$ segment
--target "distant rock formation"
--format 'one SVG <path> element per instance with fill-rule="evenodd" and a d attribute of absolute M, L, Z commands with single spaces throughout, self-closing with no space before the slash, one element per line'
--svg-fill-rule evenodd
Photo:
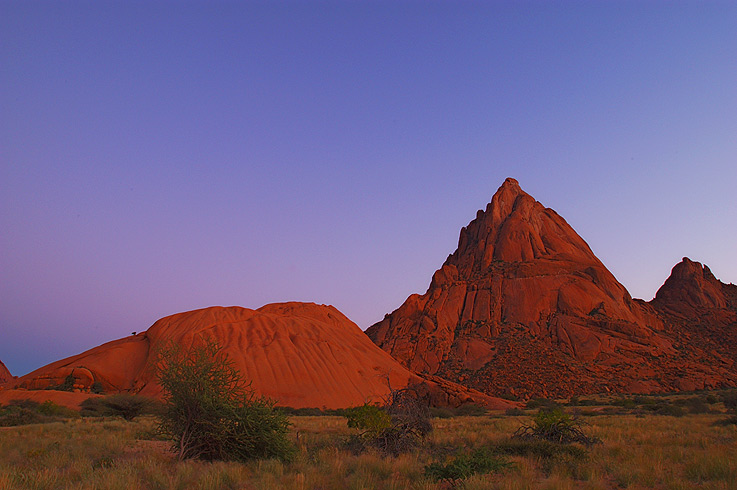
<path fill-rule="evenodd" d="M 8 382 L 13 379 L 13 377 L 7 368 L 1 360 L 0 363 L 0 385 L 4 385 L 3 384 Z"/>
<path fill-rule="evenodd" d="M 667 330 L 683 359 L 688 361 L 679 366 L 682 370 L 680 377 L 675 381 L 676 388 L 684 390 L 698 390 L 715 386 L 735 386 L 724 379 L 732 379 L 737 369 L 737 287 L 733 284 L 725 284 L 716 279 L 707 266 L 684 257 L 672 270 L 671 274 L 650 303 L 662 318 Z M 708 366 L 712 369 L 696 369 L 697 374 L 694 373 L 694 367 Z M 725 375 L 725 370 L 733 376 Z"/>
<path fill-rule="evenodd" d="M 674 341 L 682 348 L 684 344 L 665 327 L 657 300 L 652 306 L 631 296 L 591 251 L 586 243 L 563 218 L 525 193 L 516 180 L 507 178 L 485 209 L 461 231 L 457 249 L 435 273 L 425 295 L 411 295 L 404 304 L 365 332 L 377 344 L 415 373 L 436 375 L 490 394 L 518 396 L 565 396 L 607 391 L 665 391 L 679 388 L 684 368 L 698 385 L 714 387 L 734 384 L 737 379 L 734 369 L 722 364 L 715 366 L 691 362 L 682 350 L 674 348 Z M 705 278 L 694 301 L 720 306 L 717 287 Z M 661 296 L 680 304 L 676 286 L 671 293 L 667 287 Z"/>
<path fill-rule="evenodd" d="M 412 386 L 436 405 L 457 405 L 473 402 L 499 408 L 512 405 L 508 402 L 492 398 L 446 381 L 425 380 L 407 370 L 369 340 L 359 327 L 332 306 L 301 303 L 269 304 L 257 310 L 235 307 L 212 307 L 178 314 L 160 319 L 145 332 L 101 345 L 82 354 L 50 364 L 19 379 L 16 386 L 30 390 L 60 385 L 69 376 L 73 376 L 75 389 L 80 392 L 88 392 L 96 382 L 106 392 L 130 392 L 159 397 L 162 391 L 155 378 L 156 353 L 171 342 L 187 349 L 198 342 L 213 341 L 220 345 L 252 385 L 256 393 L 270 397 L 283 406 L 342 408 L 381 400 L 391 390 Z"/>

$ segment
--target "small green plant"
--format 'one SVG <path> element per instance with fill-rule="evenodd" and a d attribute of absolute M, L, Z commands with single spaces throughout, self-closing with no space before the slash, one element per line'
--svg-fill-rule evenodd
<path fill-rule="evenodd" d="M 578 419 L 558 408 L 548 410 L 540 409 L 530 425 L 523 425 L 517 429 L 513 436 L 514 439 L 527 440 L 538 439 L 561 444 L 576 443 L 587 445 L 591 445 L 601 441 L 597 438 L 586 435 L 582 429 L 583 423 Z"/>
<path fill-rule="evenodd" d="M 486 474 L 501 471 L 513 465 L 513 464 L 495 454 L 489 449 L 481 448 L 468 453 L 459 454 L 454 457 L 444 464 L 436 462 L 428 465 L 424 468 L 425 476 L 433 480 L 446 482 L 453 487 L 457 486 L 460 480 L 463 480 L 475 474 Z"/>

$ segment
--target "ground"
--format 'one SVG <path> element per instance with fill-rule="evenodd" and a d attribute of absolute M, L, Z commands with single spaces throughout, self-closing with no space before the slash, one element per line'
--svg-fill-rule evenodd
<path fill-rule="evenodd" d="M 351 432 L 342 416 L 293 417 L 291 437 L 300 450 L 294 462 L 256 461 L 247 464 L 229 463 L 178 462 L 168 450 L 168 443 L 157 438 L 155 417 L 146 416 L 129 423 L 117 418 L 75 418 L 57 422 L 0 429 L 0 489 L 301 489 L 451 489 L 454 482 L 434 481 L 425 475 L 425 467 L 432 462 L 447 462 L 458 454 L 482 447 L 497 448 L 509 443 L 511 434 L 523 423 L 529 423 L 538 408 L 530 408 L 521 413 L 490 412 L 484 415 L 433 419 L 434 429 L 423 448 L 393 459 L 372 452 L 354 455 L 342 443 Z M 723 405 L 711 398 L 705 413 L 689 413 L 689 408 L 697 405 L 687 400 L 708 399 L 706 394 L 682 395 L 680 406 L 671 397 L 586 401 L 586 406 L 564 407 L 568 411 L 579 411 L 588 433 L 601 439 L 603 443 L 573 451 L 558 450 L 552 457 L 536 454 L 502 456 L 512 464 L 499 473 L 474 476 L 455 483 L 456 488 L 475 489 L 608 489 L 627 488 L 692 489 L 737 489 L 737 425 L 723 423 L 729 417 Z M 653 403 L 685 408 L 686 415 L 678 416 L 656 414 Z"/>

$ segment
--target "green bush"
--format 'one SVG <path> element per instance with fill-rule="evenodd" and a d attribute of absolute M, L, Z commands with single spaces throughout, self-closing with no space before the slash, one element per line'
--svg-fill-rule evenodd
<path fill-rule="evenodd" d="M 349 437 L 347 444 L 348 449 L 355 453 L 359 453 L 372 446 L 387 455 L 396 456 L 409 451 L 420 445 L 432 428 L 430 420 L 430 411 L 428 405 L 417 398 L 413 391 L 409 389 L 392 391 L 385 405 L 381 407 L 366 404 L 347 411 L 348 425 L 361 431 L 359 434 Z"/>
<path fill-rule="evenodd" d="M 435 462 L 425 466 L 425 475 L 430 478 L 436 481 L 444 481 L 453 486 L 457 485 L 458 480 L 462 480 L 476 474 L 485 474 L 501 471 L 513 465 L 487 449 L 481 448 L 468 453 L 457 455 L 445 464 Z"/>
<path fill-rule="evenodd" d="M 495 444 L 491 449 L 495 454 L 513 456 L 534 457 L 543 460 L 556 460 L 562 458 L 574 459 L 576 460 L 583 459 L 587 456 L 587 452 L 583 447 L 575 445 L 559 445 L 546 440 L 527 440 L 512 439 Z"/>
<path fill-rule="evenodd" d="M 537 408 L 541 408 L 552 409 L 560 406 L 556 401 L 544 398 L 536 398 L 529 400 L 526 404 L 526 408 L 530 409 Z"/>
<path fill-rule="evenodd" d="M 81 403 L 81 416 L 118 416 L 128 421 L 130 421 L 141 415 L 148 414 L 154 414 L 160 412 L 157 408 L 157 402 L 148 398 L 142 396 L 124 393 L 120 393 L 101 397 L 91 397 Z"/>
<path fill-rule="evenodd" d="M 48 419 L 37 411 L 18 405 L 10 405 L 5 407 L 0 407 L 0 427 L 6 427 L 24 425 L 44 422 Z"/>
<path fill-rule="evenodd" d="M 560 408 L 552 409 L 540 409 L 530 425 L 523 425 L 514 433 L 513 438 L 523 440 L 532 440 L 537 439 L 562 444 L 566 444 L 575 442 L 586 445 L 591 445 L 601 441 L 597 438 L 589 436 L 582 430 L 583 423 L 578 419 L 565 412 Z"/>
<path fill-rule="evenodd" d="M 449 408 L 445 407 L 430 407 L 430 416 L 434 418 L 438 418 L 443 419 L 451 418 L 455 416 L 455 412 Z"/>
<path fill-rule="evenodd" d="M 165 406 L 158 429 L 173 442 L 172 448 L 180 459 L 227 460 L 244 461 L 254 459 L 276 458 L 289 461 L 296 450 L 287 437 L 289 424 L 287 416 L 275 408 L 273 402 L 267 398 L 256 396 L 228 356 L 212 341 L 192 347 L 187 353 L 174 343 L 160 353 L 158 363 L 158 380 L 165 392 Z"/>
<path fill-rule="evenodd" d="M 39 405 L 37 410 L 40 414 L 53 417 L 72 418 L 79 418 L 80 416 L 79 412 L 70 408 L 63 406 L 57 404 L 50 400 L 47 400 Z"/>
<path fill-rule="evenodd" d="M 471 403 L 467 403 L 458 407 L 455 411 L 457 416 L 481 416 L 485 415 L 489 412 L 485 407 Z"/>
<path fill-rule="evenodd" d="M 391 416 L 382 408 L 375 405 L 365 404 L 361 406 L 351 408 L 346 412 L 347 424 L 349 428 L 355 428 L 361 431 L 360 436 L 365 438 L 372 439 L 379 437 L 383 432 L 391 427 L 392 423 Z"/>
<path fill-rule="evenodd" d="M 725 407 L 729 410 L 737 412 L 737 390 L 732 390 L 722 394 L 721 397 L 723 403 Z"/>
<path fill-rule="evenodd" d="M 290 416 L 345 416 L 346 409 L 332 409 L 312 407 L 305 407 L 297 408 L 286 406 L 276 406 L 275 408 Z"/>
<path fill-rule="evenodd" d="M 523 410 L 519 408 L 510 408 L 505 410 L 505 415 L 510 416 L 521 416 L 525 414 L 524 410 Z"/>
<path fill-rule="evenodd" d="M 654 404 L 652 408 L 655 414 L 660 415 L 672 416 L 677 417 L 681 417 L 686 414 L 685 410 L 681 407 L 676 405 L 665 402 L 659 402 Z"/>

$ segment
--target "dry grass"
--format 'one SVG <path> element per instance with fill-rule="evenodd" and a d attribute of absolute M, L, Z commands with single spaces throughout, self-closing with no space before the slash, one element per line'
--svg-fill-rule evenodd
<path fill-rule="evenodd" d="M 453 456 L 457 451 L 509 443 L 509 437 L 522 422 L 529 422 L 529 416 L 510 417 L 493 414 L 485 417 L 463 417 L 434 420 L 435 428 L 423 449 L 395 458 L 386 458 L 374 453 L 355 455 L 342 448 L 342 442 L 350 432 L 343 417 L 293 417 L 292 436 L 300 449 L 296 460 L 287 464 L 272 460 L 245 464 L 229 463 L 178 462 L 167 450 L 167 443 L 153 439 L 154 418 L 143 418 L 135 421 L 80 419 L 43 425 L 31 425 L 0 430 L 0 489 L 183 489 L 429 489 L 449 488 L 446 484 L 430 481 L 424 475 L 424 465 Z M 564 452 L 551 459 L 534 453 L 506 456 L 515 466 L 499 474 L 471 476 L 458 486 L 467 489 L 602 489 L 631 488 L 680 489 L 695 488 L 728 490 L 737 488 L 737 430 L 734 425 L 715 425 L 723 414 L 699 414 L 682 417 L 622 415 L 590 417 L 588 431 L 604 441 L 581 458 Z"/>

